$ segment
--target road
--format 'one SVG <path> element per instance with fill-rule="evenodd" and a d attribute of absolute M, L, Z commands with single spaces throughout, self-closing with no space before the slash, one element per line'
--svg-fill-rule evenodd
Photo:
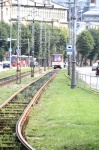
<path fill-rule="evenodd" d="M 82 79 L 92 87 L 96 89 L 99 89 L 99 77 L 96 77 L 95 71 L 92 71 L 92 67 L 76 67 L 76 69 L 81 75 L 82 73 Z"/>
<path fill-rule="evenodd" d="M 0 68 L 0 72 L 6 71 L 11 69 L 7 67 L 5 68 L 4 69 L 1 65 Z M 17 69 L 14 67 L 10 68 L 13 69 Z"/>

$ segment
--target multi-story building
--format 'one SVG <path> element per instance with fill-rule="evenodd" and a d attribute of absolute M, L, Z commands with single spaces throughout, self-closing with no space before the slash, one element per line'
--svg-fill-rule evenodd
<path fill-rule="evenodd" d="M 99 22 L 99 1 L 98 0 L 91 0 L 91 3 L 90 3 L 90 9 L 82 15 L 84 16 L 84 20 L 86 23 L 89 24 L 89 22 L 94 22 L 94 26 L 92 25 L 92 27 L 95 27 L 95 22 Z M 97 27 L 97 23 L 96 23 L 96 27 Z M 92 23 L 93 24 L 93 23 Z"/>
<path fill-rule="evenodd" d="M 10 19 L 13 22 L 18 20 L 18 16 L 19 16 L 21 21 L 23 21 L 23 24 L 26 20 L 29 21 L 35 20 L 39 21 L 42 21 L 50 23 L 54 23 L 52 24 L 55 25 L 62 27 L 67 27 L 67 8 L 56 3 L 52 2 L 49 0 L 34 0 L 36 1 L 28 0 L 21 0 L 21 1 L 18 8 L 18 0 L 2 0 L 0 10 L 1 8 L 0 15 L 0 20 L 2 20 L 8 23 L 9 23 Z M 19 15 L 18 9 L 20 6 L 20 13 Z"/>

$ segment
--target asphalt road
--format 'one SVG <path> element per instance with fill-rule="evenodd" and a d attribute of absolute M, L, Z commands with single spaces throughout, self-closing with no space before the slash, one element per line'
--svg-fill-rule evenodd
<path fill-rule="evenodd" d="M 6 71 L 11 69 L 8 67 L 4 68 L 3 68 L 1 65 L 0 68 L 0 72 Z M 10 68 L 12 69 L 17 69 L 15 67 Z"/>

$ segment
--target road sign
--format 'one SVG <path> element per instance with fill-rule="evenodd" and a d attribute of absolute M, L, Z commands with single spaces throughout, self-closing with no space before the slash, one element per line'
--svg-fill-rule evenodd
<path fill-rule="evenodd" d="M 12 52 L 12 48 L 9 48 L 9 51 Z"/>
<path fill-rule="evenodd" d="M 11 41 L 11 38 L 7 38 L 7 41 Z"/>
<path fill-rule="evenodd" d="M 67 55 L 72 55 L 72 44 L 68 43 L 67 44 L 66 51 Z"/>

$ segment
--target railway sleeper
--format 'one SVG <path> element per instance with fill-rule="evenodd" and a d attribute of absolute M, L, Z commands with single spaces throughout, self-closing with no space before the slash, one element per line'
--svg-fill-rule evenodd
<path fill-rule="evenodd" d="M 10 115 L 4 116 L 5 115 L 0 115 L 0 120 L 13 120 L 11 119 L 15 120 L 14 119 L 16 120 L 16 116 L 11 114 Z"/>
<path fill-rule="evenodd" d="M 3 144 L 12 145 L 17 143 L 18 142 L 14 142 L 10 140 L 8 141 L 3 141 Z"/>
<path fill-rule="evenodd" d="M 8 130 L 4 128 L 7 126 L 8 128 L 12 128 L 9 130 L 14 131 L 15 131 L 15 125 L 11 125 L 7 124 L 9 125 L 5 124 L 2 124 L 2 126 L 0 126 L 0 130 L 3 130 L 5 134 L 5 132 Z"/>
<path fill-rule="evenodd" d="M 16 136 L 16 134 L 8 135 L 9 134 L 4 134 L 1 138 L 2 143 L 3 142 L 6 142 L 11 141 L 9 142 L 13 141 L 15 143 L 17 139 Z"/>
<path fill-rule="evenodd" d="M 18 149 L 20 148 L 16 145 L 12 145 L 4 144 L 0 150 L 24 150 L 22 149 Z"/>
<path fill-rule="evenodd" d="M 2 129 L 4 130 L 0 131 L 0 137 L 2 137 L 2 135 L 6 134 L 10 135 L 14 135 L 12 134 L 15 133 L 15 127 L 13 128 L 10 129 L 12 130 L 7 130 L 9 131 Z"/>
<path fill-rule="evenodd" d="M 29 103 L 27 102 L 23 102 L 25 103 L 18 101 L 19 102 L 15 101 L 12 101 L 11 104 L 13 105 L 14 103 L 14 105 L 18 104 L 18 105 L 22 104 L 23 105 L 27 105 Z M 9 104 L 10 104 L 10 103 L 9 102 Z"/>
<path fill-rule="evenodd" d="M 17 106 L 15 110 L 13 107 L 6 107 L 1 111 L 8 111 L 6 110 L 11 111 L 22 111 L 24 109 L 20 106 L 18 106 L 18 108 Z"/>
<path fill-rule="evenodd" d="M 0 129 L 5 128 L 5 126 L 8 126 L 10 128 L 14 127 L 16 124 L 17 123 L 4 123 L 0 124 Z"/>
<path fill-rule="evenodd" d="M 13 102 L 14 103 L 10 102 L 9 105 L 5 106 L 8 107 L 12 107 L 16 106 L 17 107 L 21 105 L 25 105 L 24 106 L 28 104 L 29 103 L 21 103 L 23 102 L 19 103 Z"/>
<path fill-rule="evenodd" d="M 1 124 L 1 121 L 8 121 L 9 122 L 10 121 L 12 123 L 18 120 L 20 118 L 16 116 L 17 117 L 9 116 L 8 115 L 9 119 L 6 118 L 8 117 L 3 118 L 3 117 L 4 116 L 0 117 L 1 118 L 0 122 Z"/>
<path fill-rule="evenodd" d="M 11 130 L 9 131 L 0 131 L 0 136 L 6 134 L 4 133 L 9 134 L 11 134 L 9 135 L 13 134 L 13 131 Z"/>
<path fill-rule="evenodd" d="M 17 114 L 18 115 L 19 113 L 19 115 L 23 113 L 18 111 L 16 112 L 9 112 L 9 111 L 2 114 L 7 115 L 5 114 L 9 115 L 7 114 L 12 114 L 16 115 Z"/>
<path fill-rule="evenodd" d="M 8 110 L 3 114 L 9 114 L 7 115 L 14 114 L 21 114 L 22 113 L 24 109 L 22 110 L 12 110 L 14 111 L 10 110 L 12 111 Z"/>
<path fill-rule="evenodd" d="M 22 104 L 19 104 L 15 105 L 6 107 L 6 109 L 14 109 L 21 108 L 25 108 L 27 105 Z"/>
<path fill-rule="evenodd" d="M 0 125 L 3 126 L 8 126 L 9 124 L 10 127 L 16 124 L 16 122 L 12 122 L 8 121 L 10 122 L 0 122 Z"/>
<path fill-rule="evenodd" d="M 2 145 L 4 146 L 0 147 L 1 149 L 0 150 L 19 150 L 18 148 L 16 149 L 16 147 L 12 146 Z"/>

